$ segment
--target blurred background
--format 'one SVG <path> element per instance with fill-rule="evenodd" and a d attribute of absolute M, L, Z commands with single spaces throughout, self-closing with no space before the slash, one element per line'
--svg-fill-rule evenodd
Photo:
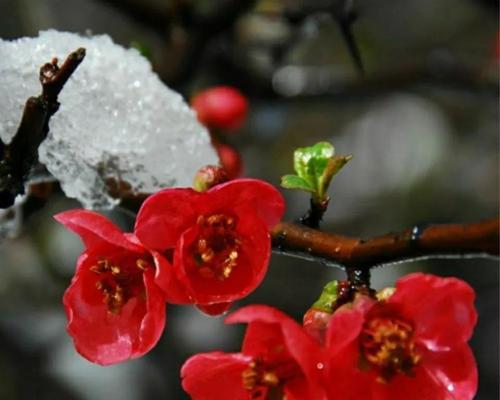
<path fill-rule="evenodd" d="M 498 215 L 498 78 L 499 64 L 498 1 L 480 0 L 389 0 L 383 1 L 295 0 L 0 0 L 0 38 L 7 39 L 37 35 L 39 30 L 51 28 L 83 33 L 106 33 L 123 46 L 140 45 L 148 55 L 161 78 L 188 99 L 197 91 L 217 84 L 234 85 L 250 98 L 250 116 L 242 129 L 227 139 L 242 153 L 246 175 L 265 179 L 278 186 L 282 174 L 292 172 L 292 150 L 321 140 L 332 141 L 339 154 L 354 154 L 354 158 L 334 180 L 330 192 L 332 199 L 323 226 L 325 230 L 365 237 L 405 229 L 419 223 L 470 222 Z M 15 209 L 0 213 L 0 399 L 187 399 L 180 385 L 179 370 L 184 360 L 194 353 L 215 350 L 238 351 L 243 327 L 223 325 L 223 318 L 209 318 L 191 307 L 168 306 L 167 328 L 159 344 L 144 358 L 111 367 L 98 367 L 77 355 L 65 330 L 66 320 L 60 298 L 70 281 L 81 246 L 80 241 L 52 219 L 53 213 L 80 205 L 56 192 L 44 199 L 40 193 Z M 411 271 L 426 271 L 445 276 L 452 275 L 468 281 L 476 291 L 480 319 L 471 344 L 479 366 L 479 400 L 499 399 L 499 261 L 457 259 L 412 262 L 373 270 L 373 288 L 391 286 L 397 278 Z M 299 320 L 328 280 L 344 278 L 342 271 L 274 254 L 265 282 L 251 295 L 232 308 L 253 302 L 274 305 Z M 287 219 L 295 219 L 306 211 L 308 195 L 284 191 L 287 201 Z M 118 210 L 106 214 L 124 228 L 129 229 L 134 221 L 127 213 Z M 365 73 L 349 50 L 350 31 L 353 35 Z"/>

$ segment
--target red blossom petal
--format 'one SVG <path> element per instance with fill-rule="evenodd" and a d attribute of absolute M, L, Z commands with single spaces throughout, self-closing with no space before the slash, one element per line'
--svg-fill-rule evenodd
<path fill-rule="evenodd" d="M 186 361 L 181 369 L 182 385 L 185 391 L 188 392 L 193 400 L 249 400 L 249 392 L 244 389 L 242 383 L 242 374 L 252 360 L 252 358 L 239 353 L 235 354 L 228 354 L 220 352 L 207 353 L 195 355 Z"/>
<path fill-rule="evenodd" d="M 239 215 L 244 215 L 248 211 L 255 213 L 264 221 L 268 229 L 273 228 L 281 219 L 285 209 L 285 203 L 281 194 L 275 187 L 268 183 L 261 180 L 253 179 L 237 179 L 216 186 L 206 192 L 207 200 L 201 207 L 205 205 L 212 210 L 218 208 L 222 210 L 226 209 L 233 210 Z"/>
<path fill-rule="evenodd" d="M 146 299 L 133 298 L 129 299 L 122 309 L 119 315 L 109 313 L 107 307 L 103 302 L 102 294 L 95 288 L 98 276 L 88 269 L 96 262 L 94 256 L 86 252 L 78 259 L 77 273 L 74 277 L 70 286 L 66 291 L 63 300 L 68 319 L 68 331 L 73 338 L 77 351 L 90 361 L 103 365 L 108 365 L 141 356 L 154 346 L 158 340 L 163 330 L 165 322 L 165 305 L 161 291 L 153 284 L 153 271 L 144 271 Z"/>
<path fill-rule="evenodd" d="M 357 340 L 352 340 L 349 344 L 345 343 L 344 347 L 340 350 L 328 348 L 333 357 L 327 364 L 325 385 L 329 395 L 329 399 L 356 400 L 373 400 L 372 386 L 376 377 L 371 371 L 361 371 L 357 365 L 359 357 L 359 346 Z"/>
<path fill-rule="evenodd" d="M 148 270 L 143 273 L 143 279 L 146 296 L 146 312 L 141 322 L 139 334 L 138 343 L 132 355 L 132 358 L 136 358 L 141 356 L 151 350 L 156 344 L 160 338 L 165 328 L 166 318 L 164 295 L 160 288 L 155 283 L 152 271 Z"/>
<path fill-rule="evenodd" d="M 411 377 L 403 375 L 397 375 L 388 383 L 382 383 L 374 382 L 372 389 L 372 399 L 375 400 L 426 400 L 452 400 L 453 398 L 448 395 L 442 386 L 438 384 L 432 376 L 423 368 L 415 368 L 415 376 Z"/>
<path fill-rule="evenodd" d="M 461 345 L 469 340 L 477 320 L 477 313 L 474 307 L 474 301 L 475 295 L 473 290 L 467 283 L 455 278 L 443 278 L 428 274 L 414 273 L 398 280 L 395 293 L 389 298 L 388 303 L 396 305 L 401 309 L 404 316 L 413 322 L 416 330 L 416 339 L 426 345 L 430 349 L 436 350 L 452 348 Z"/>
<path fill-rule="evenodd" d="M 330 356 L 335 356 L 335 354 L 342 351 L 352 343 L 357 340 L 363 326 L 365 319 L 364 313 L 359 309 L 355 308 L 351 309 L 345 308 L 341 308 L 335 312 L 331 318 L 326 337 L 326 343 L 330 352 Z"/>
<path fill-rule="evenodd" d="M 156 285 L 161 288 L 164 293 L 164 300 L 173 304 L 191 304 L 192 301 L 186 291 L 185 287 L 177 278 L 173 270 L 173 266 L 159 253 L 154 251 L 150 251 L 154 259 L 156 268 L 155 281 Z"/>
<path fill-rule="evenodd" d="M 465 344 L 459 347 L 449 351 L 437 352 L 426 352 L 423 356 L 424 361 L 422 366 L 428 371 L 431 376 L 442 384 L 449 394 L 449 398 L 455 400 L 469 400 L 473 399 L 477 391 L 478 377 L 476 362 L 469 346 Z"/>
<path fill-rule="evenodd" d="M 355 301 L 354 305 L 346 305 L 334 312 L 327 331 L 326 338 L 327 353 L 329 358 L 326 371 L 327 379 L 325 386 L 329 391 L 331 398 L 337 398 L 347 400 L 371 400 L 371 387 L 375 377 L 370 371 L 362 371 L 358 369 L 359 349 L 358 339 L 365 320 L 365 315 L 375 302 L 367 297 L 363 296 Z"/>
<path fill-rule="evenodd" d="M 210 316 L 219 316 L 225 314 L 229 309 L 233 303 L 231 302 L 228 302 L 224 303 L 218 303 L 206 305 L 202 305 L 200 304 L 196 305 L 197 308 L 204 313 Z"/>
<path fill-rule="evenodd" d="M 259 285 L 266 274 L 270 253 L 270 238 L 267 229 L 263 224 L 247 215 L 248 216 L 238 223 L 237 232 L 242 241 L 237 264 L 232 271 L 229 277 L 222 280 L 202 277 L 195 264 L 191 248 L 198 235 L 198 229 L 196 225 L 189 229 L 181 236 L 174 254 L 174 269 L 178 278 L 185 286 L 194 303 L 201 304 L 209 304 L 235 301 L 247 295 Z"/>
<path fill-rule="evenodd" d="M 199 214 L 196 209 L 196 205 L 199 201 L 201 194 L 191 189 L 165 189 L 147 198 L 143 203 L 137 215 L 134 232 L 144 245 L 153 250 L 163 251 L 174 247 L 180 236 L 185 230 L 195 223 Z"/>
<path fill-rule="evenodd" d="M 144 253 L 144 248 L 132 240 L 129 240 L 121 230 L 105 217 L 97 213 L 91 211 L 78 209 L 63 212 L 53 216 L 57 221 L 64 225 L 69 229 L 80 235 L 87 249 L 105 244 L 109 244 L 126 249 L 133 252 Z"/>

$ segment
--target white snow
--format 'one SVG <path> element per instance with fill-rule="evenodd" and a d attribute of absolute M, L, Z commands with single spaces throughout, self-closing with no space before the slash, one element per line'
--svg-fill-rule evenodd
<path fill-rule="evenodd" d="M 110 178 L 127 182 L 134 192 L 153 192 L 164 187 L 179 186 L 190 186 L 195 173 L 200 167 L 218 162 L 206 131 L 197 121 L 195 115 L 179 94 L 166 87 L 152 70 L 149 62 L 134 49 L 126 49 L 113 43 L 107 35 L 89 37 L 51 30 L 42 32 L 35 38 L 24 38 L 14 41 L 0 41 L 0 74 L 2 81 L 0 88 L 0 140 L 9 143 L 17 129 L 26 99 L 42 92 L 38 77 L 40 66 L 55 57 L 62 63 L 68 54 L 80 47 L 86 47 L 87 55 L 59 95 L 61 106 L 50 122 L 50 133 L 39 149 L 40 160 L 61 184 L 66 195 L 77 199 L 87 208 L 101 209 L 113 207 L 118 202 L 107 194 L 105 181 Z"/>

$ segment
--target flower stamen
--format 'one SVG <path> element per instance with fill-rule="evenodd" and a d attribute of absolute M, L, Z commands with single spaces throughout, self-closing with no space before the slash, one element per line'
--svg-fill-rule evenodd
<path fill-rule="evenodd" d="M 237 261 L 239 254 L 239 249 L 241 241 L 236 232 L 236 227 L 237 223 L 234 217 L 223 214 L 215 214 L 208 216 L 201 215 L 196 219 L 199 226 L 199 235 L 193 246 L 193 257 L 199 273 L 203 277 L 208 279 L 215 278 L 219 280 L 223 280 L 229 278 L 233 270 L 237 265 Z"/>
<path fill-rule="evenodd" d="M 284 392 L 284 386 L 287 380 L 295 379 L 301 375 L 299 367 L 290 361 L 266 362 L 262 358 L 258 357 L 251 361 L 246 369 L 242 372 L 242 387 L 250 393 L 250 398 L 260 400 L 286 400 L 286 396 Z"/>
<path fill-rule="evenodd" d="M 103 303 L 105 303 L 109 312 L 115 315 L 119 315 L 123 307 L 127 302 L 131 298 L 139 291 L 142 290 L 142 273 L 149 265 L 145 260 L 141 259 L 135 260 L 135 268 L 131 265 L 126 264 L 121 266 L 106 259 L 99 259 L 96 264 L 90 267 L 90 271 L 102 277 L 97 281 L 95 285 L 98 291 L 102 292 L 103 298 Z"/>
<path fill-rule="evenodd" d="M 411 377 L 414 373 L 413 369 L 420 361 L 421 357 L 418 353 L 413 338 L 414 331 L 412 325 L 405 321 L 397 318 L 379 317 L 375 317 L 366 322 L 360 337 L 361 357 L 365 361 L 372 367 L 376 368 L 379 373 L 377 380 L 382 383 L 386 383 L 392 379 L 396 374 L 403 374 Z"/>

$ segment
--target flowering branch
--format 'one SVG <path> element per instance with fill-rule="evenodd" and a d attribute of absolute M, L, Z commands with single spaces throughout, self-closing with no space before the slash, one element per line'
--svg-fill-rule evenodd
<path fill-rule="evenodd" d="M 37 97 L 30 97 L 26 102 L 22 118 L 17 132 L 9 145 L 0 142 L 0 208 L 6 208 L 12 205 L 16 196 L 24 193 L 24 186 L 27 176 L 37 159 L 37 153 L 39 145 L 45 138 L 49 130 L 48 125 L 50 119 L 57 111 L 59 107 L 58 96 L 67 81 L 85 57 L 85 49 L 79 48 L 68 56 L 60 68 L 55 57 L 51 62 L 44 65 L 40 68 L 40 81 L 42 85 L 42 93 Z"/>
<path fill-rule="evenodd" d="M 487 221 L 465 224 L 416 226 L 399 233 L 392 233 L 365 240 L 361 238 L 342 236 L 313 229 L 301 225 L 285 222 L 279 224 L 272 230 L 273 245 L 277 253 L 318 261 L 348 269 L 368 269 L 375 266 L 419 259 L 454 257 L 490 257 L 499 255 L 499 239 L 500 219 L 492 219 Z"/>
<path fill-rule="evenodd" d="M 369 279 L 369 269 L 377 266 L 421 259 L 444 258 L 450 257 L 467 258 L 497 257 L 500 252 L 499 244 L 500 232 L 500 219 L 495 218 L 486 221 L 464 224 L 418 225 L 398 233 L 391 233 L 367 239 L 339 235 L 322 231 L 291 222 L 282 222 L 275 226 L 271 233 L 274 252 L 285 255 L 309 260 L 346 269 L 349 275 L 358 278 L 361 282 Z M 136 213 L 147 195 L 141 195 L 122 198 L 121 207 Z"/>

